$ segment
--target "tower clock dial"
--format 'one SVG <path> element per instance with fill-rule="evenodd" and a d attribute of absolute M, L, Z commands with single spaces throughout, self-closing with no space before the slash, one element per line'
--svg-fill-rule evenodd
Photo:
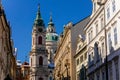
<path fill-rule="evenodd" d="M 44 30 L 41 28 L 39 28 L 38 31 L 41 32 Z"/>

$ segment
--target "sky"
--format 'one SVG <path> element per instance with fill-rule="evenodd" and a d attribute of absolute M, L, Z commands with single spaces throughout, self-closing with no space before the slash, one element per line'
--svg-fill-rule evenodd
<path fill-rule="evenodd" d="M 2 0 L 2 5 L 5 11 L 6 17 L 9 22 L 10 22 L 10 26 L 12 31 L 12 38 L 14 42 L 14 47 L 17 48 L 17 60 L 21 60 L 21 62 L 28 61 L 29 61 L 29 53 L 31 49 L 31 37 L 33 24 L 36 17 L 36 15 L 38 8 L 38 4 L 40 4 L 40 9 L 41 15 L 44 21 L 46 27 L 47 27 L 51 13 L 52 15 L 53 21 L 55 25 L 56 31 L 59 35 L 63 30 L 63 26 L 67 24 L 68 22 L 72 22 L 74 24 L 78 22 L 88 16 L 91 15 L 92 9 L 92 4 L 91 0 Z"/>

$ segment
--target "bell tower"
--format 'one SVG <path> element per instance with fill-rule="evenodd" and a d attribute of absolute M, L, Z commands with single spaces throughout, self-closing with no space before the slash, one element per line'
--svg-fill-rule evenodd
<path fill-rule="evenodd" d="M 48 60 L 47 53 L 45 45 L 46 41 L 46 32 L 44 22 L 41 16 L 40 11 L 40 5 L 38 5 L 38 9 L 35 21 L 34 22 L 32 32 L 32 45 L 30 53 L 30 61 L 29 59 L 30 63 L 30 80 L 48 80 Z"/>

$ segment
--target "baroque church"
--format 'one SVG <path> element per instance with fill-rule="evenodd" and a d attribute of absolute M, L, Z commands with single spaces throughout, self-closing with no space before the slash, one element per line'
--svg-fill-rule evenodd
<path fill-rule="evenodd" d="M 40 6 L 38 6 L 38 10 L 36 16 L 36 18 L 33 25 L 32 34 L 32 44 L 30 53 L 29 57 L 30 65 L 30 80 L 53 80 L 52 73 L 54 71 L 52 71 L 54 68 L 54 64 L 53 60 L 54 54 L 57 48 L 58 35 L 55 30 L 54 24 L 52 20 L 52 16 L 50 16 L 50 20 L 48 24 L 48 27 L 46 28 L 43 20 L 41 16 L 40 10 Z"/>

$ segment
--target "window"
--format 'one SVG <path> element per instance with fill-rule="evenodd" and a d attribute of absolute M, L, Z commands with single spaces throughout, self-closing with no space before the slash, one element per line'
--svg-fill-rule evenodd
<path fill-rule="evenodd" d="M 91 37 L 90 35 L 91 39 L 92 41 L 93 32 L 91 29 Z"/>
<path fill-rule="evenodd" d="M 115 0 L 112 0 L 112 7 L 113 13 L 116 9 L 115 2 Z"/>
<path fill-rule="evenodd" d="M 101 20 L 101 30 L 104 26 L 104 22 L 102 17 Z"/>
<path fill-rule="evenodd" d="M 78 58 L 76 63 L 77 63 L 78 66 L 79 64 L 79 60 Z"/>
<path fill-rule="evenodd" d="M 108 42 L 109 52 L 111 50 L 112 46 L 111 35 L 111 33 L 109 33 L 108 36 Z"/>
<path fill-rule="evenodd" d="M 39 80 L 43 80 L 43 78 L 39 78 Z"/>
<path fill-rule="evenodd" d="M 91 37 L 90 39 L 91 34 L 89 32 L 88 37 L 89 43 L 91 41 Z"/>
<path fill-rule="evenodd" d="M 86 61 L 87 57 L 87 53 L 84 54 L 84 58 Z"/>
<path fill-rule="evenodd" d="M 92 39 L 93 31 L 91 29 L 90 32 L 88 34 L 88 41 L 90 42 Z"/>
<path fill-rule="evenodd" d="M 115 27 L 114 30 L 114 45 L 118 44 L 117 43 L 117 27 Z"/>
<path fill-rule="evenodd" d="M 96 10 L 96 3 L 94 3 L 94 13 Z"/>
<path fill-rule="evenodd" d="M 40 55 L 39 60 L 39 65 L 43 65 L 43 59 Z"/>
<path fill-rule="evenodd" d="M 96 24 L 96 36 L 98 33 L 98 24 Z"/>
<path fill-rule="evenodd" d="M 80 61 L 82 64 L 83 60 L 83 54 L 80 58 Z"/>
<path fill-rule="evenodd" d="M 38 44 L 42 44 L 42 37 L 40 35 L 38 39 Z"/>
<path fill-rule="evenodd" d="M 108 6 L 107 11 L 107 19 L 109 19 L 110 15 L 110 8 Z"/>
<path fill-rule="evenodd" d="M 104 54 L 104 47 L 105 49 L 104 43 L 102 43 L 102 54 Z"/>

